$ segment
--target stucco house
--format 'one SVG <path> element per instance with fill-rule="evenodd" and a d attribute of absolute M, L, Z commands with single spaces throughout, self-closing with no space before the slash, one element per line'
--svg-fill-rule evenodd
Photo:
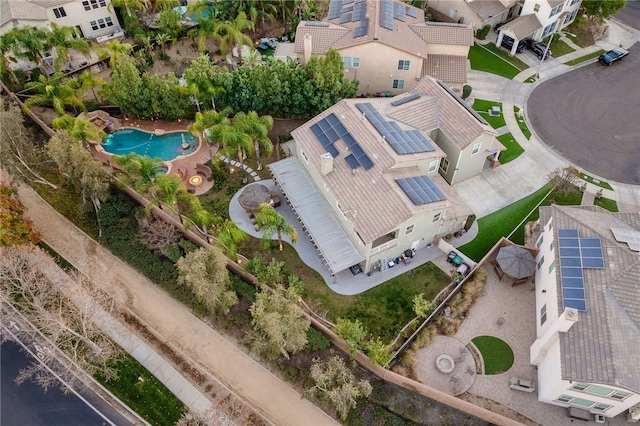
<path fill-rule="evenodd" d="M 477 174 L 481 169 L 476 167 L 476 156 L 466 152 L 470 141 L 481 141 L 477 157 L 484 160 L 496 133 L 475 114 L 445 83 L 426 77 L 411 92 L 391 98 L 360 98 L 343 100 L 292 132 L 295 147 L 293 156 L 268 166 L 275 178 L 331 272 L 335 274 L 357 264 L 364 273 L 383 265 L 409 250 L 416 250 L 431 244 L 436 236 L 443 236 L 461 230 L 472 213 L 443 176 L 457 177 L 453 169 L 459 165 L 458 176 L 466 175 L 463 169 L 468 166 Z M 447 155 L 441 144 L 448 149 L 464 146 L 449 169 L 450 175 L 441 175 L 442 163 Z"/>
<path fill-rule="evenodd" d="M 640 414 L 640 213 L 611 213 L 596 206 L 584 207 L 554 205 L 540 208 L 537 266 L 535 282 L 537 322 L 536 327 L 537 338 L 530 348 L 530 361 L 538 369 L 538 399 L 543 402 L 564 407 L 575 407 L 607 417 L 614 417 L 627 411 L 628 419 L 638 422 Z"/>
<path fill-rule="evenodd" d="M 293 52 L 305 64 L 313 54 L 322 55 L 330 48 L 336 48 L 344 60 L 344 72 L 347 77 L 359 81 L 359 93 L 389 92 L 397 94 L 410 90 L 426 75 L 442 80 L 457 91 L 467 82 L 467 56 L 474 39 L 473 31 L 469 25 L 448 24 L 425 22 L 423 10 L 398 1 L 390 0 L 331 0 L 328 15 L 323 21 L 303 21 L 297 26 Z"/>

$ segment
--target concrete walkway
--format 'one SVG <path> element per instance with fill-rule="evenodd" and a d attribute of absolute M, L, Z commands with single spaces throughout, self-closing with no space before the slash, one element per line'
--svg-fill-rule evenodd
<path fill-rule="evenodd" d="M 112 275 L 125 286 L 130 303 L 129 308 L 152 328 L 159 335 L 176 348 L 193 364 L 205 369 L 267 420 L 278 425 L 290 425 L 311 424 L 315 425 L 336 424 L 333 419 L 264 367 L 197 317 L 193 313 L 131 267 L 120 260 L 85 234 L 51 207 L 29 187 L 22 185 L 18 191 L 19 198 L 26 207 L 26 214 L 41 232 L 46 243 L 81 272 L 92 277 Z M 200 410 L 205 404 L 198 389 L 191 389 L 173 373 L 169 364 L 147 347 L 134 339 L 126 345 L 140 361 L 146 362 L 160 380 L 179 394 L 189 406 Z"/>

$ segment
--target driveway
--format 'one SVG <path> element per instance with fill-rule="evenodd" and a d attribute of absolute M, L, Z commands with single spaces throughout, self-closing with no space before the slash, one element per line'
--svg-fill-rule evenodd
<path fill-rule="evenodd" d="M 630 53 L 623 61 L 609 66 L 593 63 L 541 83 L 530 95 L 527 105 L 528 121 L 540 140 L 580 167 L 610 180 L 630 184 L 640 185 L 640 169 L 637 162 L 640 157 L 640 111 L 640 80 L 636 72 L 640 67 L 640 44 L 629 49 Z"/>

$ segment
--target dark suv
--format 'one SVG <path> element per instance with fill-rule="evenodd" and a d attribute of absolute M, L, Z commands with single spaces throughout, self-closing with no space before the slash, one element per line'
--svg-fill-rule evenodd
<path fill-rule="evenodd" d="M 547 46 L 543 43 L 535 41 L 531 39 L 527 39 L 523 41 L 523 42 L 526 47 L 530 50 L 540 59 L 544 57 L 544 61 L 550 57 L 552 57 L 552 53 L 550 49 L 547 49 Z M 545 53 L 546 50 L 546 55 Z"/>
<path fill-rule="evenodd" d="M 514 43 L 514 39 L 508 36 L 504 35 L 501 44 L 501 46 L 507 49 L 507 50 L 511 51 L 512 48 Z M 516 53 L 522 53 L 525 49 L 526 47 L 523 42 L 520 42 L 517 47 L 516 49 Z"/>

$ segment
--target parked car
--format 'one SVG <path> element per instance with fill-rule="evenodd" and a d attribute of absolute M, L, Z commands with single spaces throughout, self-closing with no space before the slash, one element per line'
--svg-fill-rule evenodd
<path fill-rule="evenodd" d="M 514 39 L 510 37 L 505 35 L 502 40 L 501 45 L 503 47 L 510 51 L 511 51 L 512 48 L 514 43 Z M 526 47 L 522 41 L 520 41 L 516 49 L 516 53 L 522 53 L 525 49 Z"/>
<path fill-rule="evenodd" d="M 629 52 L 622 48 L 615 48 L 599 56 L 599 62 L 603 64 L 610 65 L 617 61 L 621 61 Z"/>
<path fill-rule="evenodd" d="M 544 54 L 544 60 L 545 60 L 552 56 L 552 51 L 543 43 L 535 41 L 531 39 L 527 39 L 523 41 L 524 45 L 536 55 L 538 59 L 542 59 Z M 546 55 L 545 53 L 546 50 Z"/>

